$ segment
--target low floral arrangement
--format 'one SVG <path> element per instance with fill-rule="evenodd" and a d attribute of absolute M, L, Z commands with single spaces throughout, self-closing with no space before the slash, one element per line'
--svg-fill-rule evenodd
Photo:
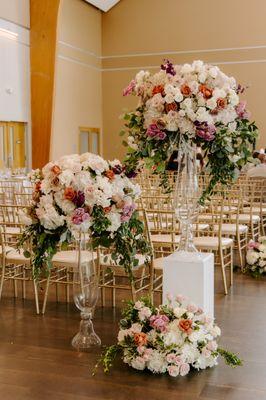
<path fill-rule="evenodd" d="M 250 241 L 248 245 L 248 248 L 246 258 L 247 264 L 245 270 L 245 272 L 250 272 L 251 275 L 255 277 L 259 277 L 265 274 L 266 274 L 266 236 L 261 236 L 258 240 L 258 242 Z"/>
<path fill-rule="evenodd" d="M 207 170 L 210 174 L 210 182 L 203 195 L 203 199 L 211 194 L 216 184 L 220 183 L 226 185 L 234 179 L 245 164 L 251 160 L 251 147 L 257 136 L 257 129 L 254 123 L 249 121 L 250 114 L 246 108 L 246 102 L 240 100 L 240 94 L 244 91 L 243 87 L 237 84 L 235 79 L 226 75 L 216 66 L 206 64 L 201 61 L 195 61 L 191 64 L 175 65 L 166 60 L 165 64 L 161 65 L 160 71 L 153 74 L 147 71 L 140 71 L 124 90 L 124 96 L 132 94 L 139 98 L 138 106 L 135 110 L 124 115 L 126 130 L 121 132 L 121 136 L 128 132 L 128 137 L 122 143 L 129 148 L 125 161 L 128 172 L 134 175 L 144 163 L 146 167 L 156 173 L 161 174 L 163 182 L 167 188 L 167 176 L 165 172 L 168 160 L 173 151 L 179 148 L 182 139 L 191 145 L 198 146 L 202 148 L 207 159 Z"/>
<path fill-rule="evenodd" d="M 191 369 L 201 370 L 217 365 L 219 355 L 225 358 L 226 363 L 232 366 L 242 365 L 241 361 L 236 355 L 218 347 L 217 340 L 221 333 L 220 328 L 215 324 L 213 319 L 204 314 L 202 310 L 194 304 L 188 302 L 184 296 L 177 296 L 176 301 L 170 300 L 168 304 L 155 308 L 147 297 L 135 302 L 129 302 L 123 313 L 123 317 L 120 322 L 120 329 L 118 335 L 118 343 L 106 349 L 96 367 L 102 363 L 105 372 L 108 372 L 116 356 L 120 354 L 124 363 L 138 370 L 148 370 L 154 373 L 166 373 L 174 377 L 187 375 Z"/>
<path fill-rule="evenodd" d="M 144 236 L 144 229 L 143 224 L 138 218 L 135 201 L 140 194 L 140 188 L 127 177 L 121 163 L 117 160 L 109 162 L 94 154 L 86 153 L 81 155 L 64 156 L 57 161 L 48 163 L 42 170 L 33 171 L 30 178 L 34 184 L 34 189 L 32 205 L 24 215 L 22 221 L 28 225 L 18 245 L 24 248 L 25 256 L 30 256 L 27 246 L 30 238 L 32 243 L 33 263 L 36 275 L 46 266 L 51 266 L 52 257 L 56 252 L 59 244 L 68 244 L 80 232 L 87 232 L 93 240 L 93 247 L 102 246 L 113 249 L 112 259 L 118 264 L 125 267 L 126 271 L 130 273 L 132 267 L 136 266 L 138 262 L 135 257 L 136 253 L 149 254 L 149 248 Z"/>

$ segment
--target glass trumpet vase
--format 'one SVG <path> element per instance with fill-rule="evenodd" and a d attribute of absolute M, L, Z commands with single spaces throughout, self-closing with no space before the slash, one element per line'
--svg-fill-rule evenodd
<path fill-rule="evenodd" d="M 193 242 L 193 225 L 199 213 L 199 204 L 200 192 L 198 180 L 198 175 L 196 157 L 196 149 L 197 148 L 184 141 L 180 143 L 178 151 L 178 169 L 176 177 L 174 192 L 174 209 L 176 217 L 180 225 L 180 236 L 181 234 L 178 251 L 187 252 L 198 252 Z"/>
<path fill-rule="evenodd" d="M 92 320 L 93 312 L 97 302 L 99 289 L 98 284 L 98 279 L 95 255 L 92 250 L 91 246 L 85 238 L 80 238 L 78 241 L 77 264 L 73 276 L 74 285 L 73 286 L 74 302 L 76 306 L 80 311 L 81 318 L 79 331 L 72 340 L 72 346 L 79 351 L 89 351 L 90 349 L 101 345 L 101 341 L 97 334 L 95 333 Z"/>

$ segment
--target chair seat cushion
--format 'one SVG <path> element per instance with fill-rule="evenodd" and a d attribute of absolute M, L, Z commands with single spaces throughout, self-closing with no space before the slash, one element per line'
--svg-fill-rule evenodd
<path fill-rule="evenodd" d="M 55 254 L 52 260 L 53 266 L 57 266 L 74 267 L 78 265 L 78 251 L 74 250 L 68 250 L 64 251 L 60 251 Z M 92 253 L 89 251 L 83 251 L 82 250 L 81 255 L 82 262 L 90 262 L 92 259 Z M 94 260 L 97 259 L 97 254 L 94 252 L 93 254 Z"/>
<path fill-rule="evenodd" d="M 246 224 L 250 223 L 250 215 L 248 214 L 239 214 L 239 222 L 242 224 Z M 252 222 L 255 223 L 259 223 L 260 221 L 260 216 L 258 215 L 252 215 Z M 236 216 L 232 215 L 231 218 L 232 220 L 236 220 Z"/>
<path fill-rule="evenodd" d="M 261 214 L 266 215 L 266 207 L 261 207 L 261 209 L 258 205 L 258 207 L 252 207 L 252 213 L 254 213 L 254 212 L 258 214 L 263 213 Z M 244 207 L 243 210 L 244 213 L 249 213 L 250 211 L 250 207 Z"/>
<path fill-rule="evenodd" d="M 171 234 L 152 234 L 151 237 L 152 242 L 156 244 L 168 244 L 168 245 L 172 243 L 172 238 Z M 180 239 L 180 235 L 175 235 L 175 243 L 179 243 Z"/>
<path fill-rule="evenodd" d="M 21 248 L 18 252 L 18 250 L 14 248 L 9 246 L 5 246 L 5 258 L 7 263 L 20 264 L 25 264 L 29 265 L 30 263 L 30 259 L 25 257 Z M 1 255 L 2 253 L 2 246 L 1 248 Z"/>
<path fill-rule="evenodd" d="M 219 245 L 219 241 L 218 237 L 207 236 L 203 236 L 201 237 L 195 237 L 193 241 L 195 246 L 200 250 L 201 249 L 218 250 Z M 233 240 L 230 238 L 223 238 L 225 237 L 221 238 L 221 244 L 222 248 L 228 248 L 232 246 L 233 244 Z"/>
<path fill-rule="evenodd" d="M 233 235 L 237 233 L 236 228 L 236 224 L 232 224 L 228 223 L 229 224 L 224 223 L 226 224 L 222 224 L 222 233 L 227 234 L 233 234 Z M 248 227 L 249 226 L 240 224 L 238 225 L 239 233 L 242 234 L 243 234 L 247 232 L 248 231 Z M 218 233 L 219 227 L 218 225 L 214 225 L 214 231 Z"/>
<path fill-rule="evenodd" d="M 193 241 L 195 246 L 199 248 L 214 250 L 217 250 L 219 246 L 219 241 L 218 237 L 207 236 L 203 236 L 201 237 L 194 237 Z M 152 241 L 155 245 L 161 244 L 164 245 L 168 246 L 172 244 L 171 237 L 171 235 L 163 234 L 159 235 L 151 235 Z M 229 247 L 233 244 L 233 240 L 230 238 L 222 238 L 221 241 L 221 246 L 224 248 Z M 178 244 L 180 241 L 180 235 L 176 235 L 175 238 L 175 244 Z"/>

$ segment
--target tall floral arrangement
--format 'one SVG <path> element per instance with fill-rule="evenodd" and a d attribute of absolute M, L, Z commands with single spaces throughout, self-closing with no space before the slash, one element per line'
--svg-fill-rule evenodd
<path fill-rule="evenodd" d="M 218 347 L 217 341 L 221 333 L 220 329 L 215 323 L 213 319 L 204 314 L 202 310 L 183 296 L 179 295 L 174 299 L 170 299 L 168 304 L 155 308 L 147 297 L 135 302 L 130 302 L 123 312 L 118 335 L 117 344 L 107 348 L 100 359 L 105 371 L 108 372 L 116 355 L 120 354 L 124 363 L 137 370 L 147 370 L 159 374 L 166 373 L 173 377 L 187 375 L 191 369 L 201 370 L 217 365 L 219 355 L 223 356 L 228 364 L 233 366 L 241 365 L 241 361 L 236 355 Z"/>
<path fill-rule="evenodd" d="M 48 163 L 42 170 L 33 171 L 31 177 L 34 187 L 32 205 L 21 218 L 27 226 L 19 245 L 25 248 L 25 254 L 30 255 L 27 249 L 28 238 L 32 242 L 33 263 L 36 274 L 46 265 L 50 266 L 53 255 L 57 252 L 58 244 L 67 244 L 81 232 L 88 233 L 92 240 L 94 247 L 101 246 L 113 248 L 113 259 L 129 272 L 137 263 L 135 256 L 137 252 L 148 254 L 149 248 L 144 236 L 144 229 L 143 224 L 138 218 L 135 201 L 140 194 L 140 188 L 127 177 L 121 163 L 117 160 L 108 162 L 96 155 L 86 153 L 81 155 L 73 155 L 62 157 L 57 161 Z"/>
<path fill-rule="evenodd" d="M 139 98 L 137 109 L 124 115 L 126 130 L 121 132 L 121 136 L 128 132 L 127 140 L 123 141 L 128 148 L 126 159 L 127 170 L 133 175 L 139 170 L 144 161 L 145 166 L 164 177 L 167 162 L 173 150 L 178 149 L 181 140 L 201 147 L 208 160 L 207 165 L 211 178 L 210 183 L 205 192 L 203 198 L 210 194 L 217 183 L 227 184 L 234 179 L 242 168 L 249 161 L 251 154 L 250 145 L 254 143 L 257 133 L 257 129 L 254 123 L 249 121 L 250 114 L 246 107 L 246 102 L 240 100 L 240 95 L 244 90 L 243 86 L 238 85 L 235 79 L 226 75 L 216 66 L 206 64 L 201 61 L 195 61 L 191 64 L 173 65 L 167 60 L 161 67 L 160 71 L 153 74 L 147 71 L 140 71 L 124 90 L 124 96 L 132 94 Z"/>

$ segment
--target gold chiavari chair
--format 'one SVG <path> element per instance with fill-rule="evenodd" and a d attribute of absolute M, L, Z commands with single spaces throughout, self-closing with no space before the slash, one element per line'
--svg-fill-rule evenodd
<path fill-rule="evenodd" d="M 10 234 L 7 229 L 11 226 L 6 227 L 5 223 L 0 224 L 1 260 L 1 268 L 0 291 L 0 297 L 1 299 L 4 283 L 8 281 L 12 281 L 14 286 L 14 296 L 17 297 L 18 293 L 17 283 L 20 282 L 22 283 L 22 296 L 25 300 L 26 296 L 26 282 L 32 282 L 33 286 L 36 309 L 36 313 L 39 314 L 39 307 L 38 286 L 39 282 L 33 277 L 32 271 L 32 267 L 31 258 L 26 258 L 23 253 L 22 249 L 18 250 L 16 247 L 18 241 L 22 233 L 24 227 L 22 224 L 16 223 L 14 228 L 19 228 L 19 233 L 13 234 L 15 233 Z"/>
<path fill-rule="evenodd" d="M 243 213 L 252 213 L 252 215 L 259 215 L 260 219 L 260 233 L 265 236 L 266 230 L 266 178 L 250 178 L 248 181 L 248 185 L 251 186 L 251 204 L 247 204 L 243 206 Z"/>
<path fill-rule="evenodd" d="M 73 273 L 78 267 L 78 258 L 79 254 L 78 249 L 78 241 L 74 241 L 64 250 L 58 248 L 58 252 L 53 256 L 52 261 L 52 267 L 48 274 L 45 288 L 44 293 L 44 297 L 42 309 L 42 314 L 45 313 L 47 304 L 50 287 L 54 284 L 56 291 L 56 300 L 59 301 L 59 287 L 64 287 L 66 295 L 66 301 L 69 302 L 70 300 L 70 289 L 73 288 Z M 82 262 L 91 262 L 93 256 L 95 261 L 97 260 L 97 253 L 87 249 L 81 251 Z M 87 240 L 86 236 L 83 233 L 79 239 L 85 241 Z M 89 242 L 88 245 L 89 248 Z"/>
<path fill-rule="evenodd" d="M 237 182 L 235 189 L 239 191 L 239 195 L 241 198 L 241 205 L 238 216 L 239 223 L 243 224 L 248 226 L 248 239 L 253 239 L 251 240 L 257 241 L 260 234 L 261 226 L 261 218 L 258 211 L 256 207 L 259 203 L 255 199 L 259 200 L 260 196 L 258 197 L 256 196 L 255 187 L 252 181 L 248 180 L 247 182 L 243 181 Z M 236 219 L 236 216 L 232 215 L 231 220 Z"/>
<path fill-rule="evenodd" d="M 129 292 L 131 298 L 135 301 L 138 295 L 147 291 L 152 298 L 153 293 L 152 289 L 153 283 L 153 259 L 152 254 L 147 260 L 147 257 L 142 255 L 135 255 L 138 261 L 138 265 L 132 267 L 132 278 L 129 277 L 127 272 L 125 272 L 124 268 L 112 258 L 112 249 L 108 249 L 100 247 L 98 249 L 98 263 L 99 285 L 101 289 L 101 294 L 102 306 L 105 306 L 106 302 L 106 290 L 111 291 L 112 301 L 113 308 L 116 306 L 116 292 L 119 290 Z M 145 210 L 141 209 L 138 209 L 138 213 L 140 218 L 144 223 L 146 239 L 150 242 L 149 235 L 149 230 Z"/>

